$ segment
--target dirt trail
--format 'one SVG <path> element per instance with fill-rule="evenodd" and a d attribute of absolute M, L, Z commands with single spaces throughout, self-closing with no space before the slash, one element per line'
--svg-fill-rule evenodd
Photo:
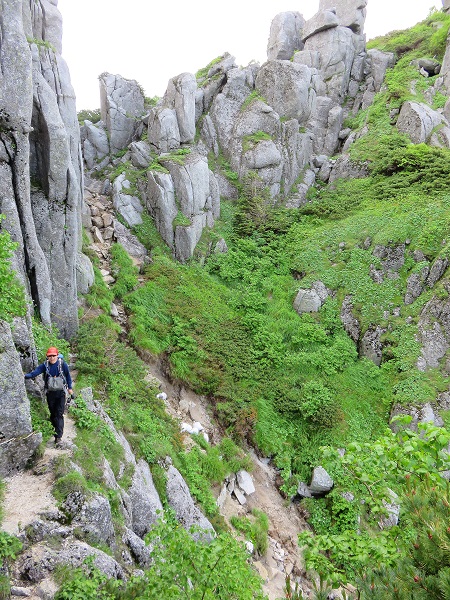
<path fill-rule="evenodd" d="M 8 533 L 16 535 L 29 524 L 38 518 L 40 513 L 57 508 L 56 501 L 51 492 L 54 479 L 52 464 L 55 458 L 62 454 L 70 454 L 76 432 L 74 422 L 70 416 L 64 415 L 65 424 L 62 447 L 55 448 L 53 439 L 47 443 L 43 456 L 30 471 L 22 471 L 4 480 L 6 484 L 6 491 L 3 505 L 4 517 L 1 528 Z"/>

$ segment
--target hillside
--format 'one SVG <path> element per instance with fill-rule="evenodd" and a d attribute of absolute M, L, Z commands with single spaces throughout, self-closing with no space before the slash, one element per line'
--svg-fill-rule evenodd
<path fill-rule="evenodd" d="M 396 31 L 366 43 L 364 32 L 365 8 L 358 3 L 321 1 L 319 13 L 307 22 L 297 11 L 276 15 L 269 35 L 267 63 L 238 67 L 227 53 L 194 74 L 184 73 L 171 79 L 164 98 L 146 98 L 138 83 L 106 72 L 100 75 L 100 111 L 80 111 L 78 130 L 70 80 L 60 56 L 60 21 L 53 3 L 39 0 L 40 12 L 0 12 L 3 25 L 15 35 L 0 42 L 4 58 L 19 54 L 27 88 L 1 112 L 2 231 L 0 239 L 0 416 L 0 471 L 5 500 L 0 535 L 0 599 L 22 594 L 34 598 L 270 598 L 447 598 L 449 591 L 448 521 L 450 326 L 450 61 L 448 5 L 407 31 Z M 40 383 L 23 383 L 22 374 L 34 368 L 53 344 L 70 359 L 78 393 L 67 418 L 70 434 L 65 448 L 56 450 Z M 26 496 L 27 487 L 54 497 L 47 507 Z M 14 89 L 5 65 L 2 91 Z"/>

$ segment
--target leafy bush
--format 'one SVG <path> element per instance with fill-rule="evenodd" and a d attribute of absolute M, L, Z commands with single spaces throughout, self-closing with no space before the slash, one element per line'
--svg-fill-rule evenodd
<path fill-rule="evenodd" d="M 77 112 L 78 121 L 81 127 L 84 125 L 84 121 L 87 120 L 94 124 L 101 120 L 101 112 L 100 108 L 96 109 L 84 109 Z"/>
<path fill-rule="evenodd" d="M 120 299 L 133 290 L 137 286 L 138 282 L 137 277 L 138 269 L 134 264 L 131 258 L 124 248 L 119 244 L 113 244 L 111 247 L 112 262 L 111 260 L 111 273 L 115 279 L 114 285 L 112 286 L 112 290 L 116 298 Z"/>
<path fill-rule="evenodd" d="M 251 518 L 244 516 L 231 516 L 231 524 L 239 531 L 249 538 L 252 542 L 257 556 L 263 556 L 266 554 L 268 547 L 268 532 L 269 524 L 267 515 L 257 509 L 253 509 L 251 513 L 253 518 Z"/>
<path fill-rule="evenodd" d="M 17 248 L 17 244 L 13 243 L 7 231 L 0 232 L 0 288 L 2 291 L 0 298 L 0 320 L 11 321 L 13 317 L 26 315 L 26 305 L 24 291 L 11 267 L 11 258 L 15 249 Z M 4 216 L 0 214 L 0 225 Z"/>

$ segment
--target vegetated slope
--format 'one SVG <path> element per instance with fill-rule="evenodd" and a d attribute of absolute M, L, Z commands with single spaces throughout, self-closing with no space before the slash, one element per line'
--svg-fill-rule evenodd
<path fill-rule="evenodd" d="M 130 334 L 137 348 L 167 355 L 173 377 L 183 380 L 200 393 L 209 395 L 218 416 L 231 433 L 254 442 L 262 453 L 273 457 L 282 470 L 286 494 L 294 492 L 299 479 L 307 478 L 318 457 L 318 447 L 330 443 L 344 447 L 350 440 L 372 440 L 385 429 L 393 403 L 428 402 L 447 386 L 446 375 L 437 369 L 419 371 L 416 366 L 420 353 L 417 325 L 422 308 L 435 292 L 447 295 L 442 283 L 405 306 L 408 277 L 448 254 L 449 182 L 449 151 L 411 143 L 396 130 L 393 113 L 407 99 L 421 100 L 427 89 L 432 89 L 435 78 L 424 79 L 409 63 L 414 58 L 445 49 L 445 35 L 431 27 L 433 15 L 425 25 L 391 36 L 387 49 L 394 49 L 401 58 L 386 76 L 386 89 L 376 96 L 373 106 L 349 119 L 347 124 L 355 129 L 356 140 L 350 148 L 350 161 L 365 168 L 369 175 L 361 179 L 340 180 L 330 185 L 317 186 L 310 194 L 310 202 L 299 211 L 271 205 L 265 191 L 250 177 L 241 184 L 239 201 L 222 204 L 222 218 L 212 234 L 205 233 L 192 263 L 184 267 L 171 260 L 156 242 L 151 243 L 153 262 L 147 269 L 148 284 L 123 298 L 132 316 Z M 343 300 L 351 297 L 352 315 L 359 322 L 361 340 L 366 332 L 381 330 L 382 367 L 362 357 L 340 320 Z M 332 292 L 318 313 L 297 315 L 292 306 L 299 288 L 308 288 L 319 279 Z M 203 255 L 221 235 L 227 240 L 228 253 Z M 143 243 L 148 243 L 151 223 L 135 228 Z M 393 270 L 386 257 L 397 252 L 402 258 Z M 439 105 L 441 98 L 437 92 L 433 98 Z"/>
<path fill-rule="evenodd" d="M 431 539 L 433 523 L 424 526 L 411 512 L 416 488 L 421 500 L 428 491 L 426 476 L 444 468 L 447 459 L 440 452 L 448 441 L 445 431 L 431 430 L 425 435 L 385 433 L 393 405 L 414 406 L 434 401 L 449 386 L 445 354 L 435 368 L 419 368 L 424 330 L 423 313 L 430 301 L 446 303 L 449 286 L 444 272 L 449 259 L 450 153 L 445 149 L 413 144 L 394 127 L 399 108 L 405 100 L 431 100 L 438 109 L 446 98 L 432 88 L 436 78 L 422 78 L 409 62 L 426 54 L 442 58 L 448 25 L 434 32 L 431 19 L 408 32 L 398 32 L 380 41 L 383 48 L 396 51 L 398 63 L 387 75 L 385 89 L 376 96 L 374 105 L 346 122 L 357 133 L 349 155 L 353 165 L 364 168 L 368 176 L 316 187 L 310 194 L 310 203 L 298 211 L 271 205 L 266 194 L 250 179 L 242 183 L 238 202 L 222 203 L 222 216 L 213 233 L 205 233 L 191 264 L 181 265 L 170 259 L 148 218 L 134 231 L 152 251 L 152 264 L 146 268 L 147 284 L 122 297 L 130 316 L 130 337 L 138 351 L 164 355 L 172 377 L 185 382 L 209 398 L 218 417 L 231 435 L 252 442 L 261 453 L 272 457 L 283 475 L 282 491 L 291 496 L 319 461 L 328 467 L 336 482 L 336 491 L 325 500 L 306 503 L 318 537 L 309 546 L 309 565 L 334 582 L 357 581 L 364 598 L 389 598 L 411 593 L 409 580 L 415 584 L 446 563 L 422 565 L 420 556 L 411 557 L 390 573 L 391 580 L 367 579 L 366 569 L 374 569 L 374 561 L 383 574 L 410 551 L 408 543 L 416 534 Z M 320 280 L 331 292 L 318 313 L 297 315 L 292 306 L 299 288 L 307 289 Z M 342 308 L 346 302 L 359 331 L 355 338 L 361 341 L 366 333 L 378 335 L 380 367 L 364 356 L 343 325 Z M 403 501 L 404 536 L 395 528 L 376 534 L 389 495 L 388 484 Z M 441 265 L 444 269 L 428 286 L 424 275 L 421 290 L 406 301 L 413 279 Z M 347 447 L 349 461 L 343 465 L 329 453 L 324 455 L 321 446 Z M 229 249 L 225 254 L 209 254 L 209 250 L 222 235 Z M 445 534 L 439 530 L 439 549 L 445 553 Z M 432 477 L 434 489 L 440 489 L 442 478 Z M 433 583 L 438 597 L 446 583 Z M 361 521 L 359 498 L 367 508 Z M 419 593 L 427 594 L 426 582 Z M 357 534 L 364 523 L 364 535 Z M 414 472 L 414 481 L 405 485 Z"/>

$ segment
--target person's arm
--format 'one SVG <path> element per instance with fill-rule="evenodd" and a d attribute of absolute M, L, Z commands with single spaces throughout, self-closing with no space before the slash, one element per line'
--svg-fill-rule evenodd
<path fill-rule="evenodd" d="M 73 394 L 73 390 L 72 387 L 73 385 L 69 369 L 67 363 L 63 362 L 63 372 L 65 376 L 69 394 Z"/>
<path fill-rule="evenodd" d="M 35 369 L 31 372 L 24 375 L 25 379 L 33 379 L 39 375 L 45 372 L 45 363 L 42 363 Z"/>

